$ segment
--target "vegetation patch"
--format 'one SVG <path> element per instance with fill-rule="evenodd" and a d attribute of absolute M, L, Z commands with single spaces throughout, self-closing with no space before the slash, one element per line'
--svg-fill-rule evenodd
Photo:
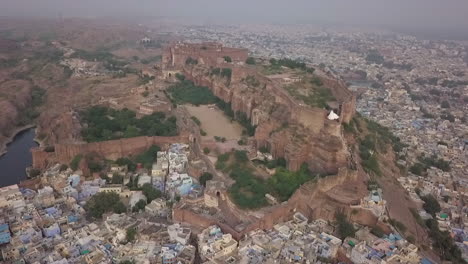
<path fill-rule="evenodd" d="M 142 136 L 176 136 L 178 133 L 176 123 L 176 118 L 172 116 L 167 118 L 165 114 L 161 112 L 157 112 L 138 119 L 135 112 L 129 109 L 117 110 L 105 107 L 95 106 L 86 110 L 81 113 L 82 121 L 85 125 L 85 127 L 82 131 L 83 138 L 88 142 L 96 142 L 124 138 L 128 138 Z"/>
<path fill-rule="evenodd" d="M 353 225 L 353 224 L 349 222 L 345 214 L 341 213 L 336 213 L 335 216 L 337 223 L 337 230 L 338 234 L 341 239 L 345 239 L 347 237 L 354 237 L 356 232 L 356 230 Z"/>
<path fill-rule="evenodd" d="M 434 167 L 439 169 L 445 172 L 449 172 L 451 170 L 450 166 L 450 162 L 447 161 L 441 158 L 439 158 L 435 155 L 430 156 L 432 157 L 428 157 L 422 156 L 418 157 L 418 162 L 417 162 L 410 167 L 409 171 L 414 174 L 420 176 L 426 175 L 427 171 L 430 167 Z"/>
<path fill-rule="evenodd" d="M 300 170 L 296 172 L 290 171 L 283 167 L 277 167 L 276 173 L 269 179 L 265 180 L 255 175 L 253 165 L 249 163 L 249 159 L 245 151 L 236 151 L 220 155 L 216 164 L 216 168 L 230 174 L 228 175 L 237 182 L 228 190 L 235 203 L 242 208 L 253 209 L 266 206 L 269 203 L 264 195 L 269 194 L 275 197 L 282 202 L 288 200 L 301 185 L 315 178 L 309 170 L 306 164 L 302 165 Z"/>
<path fill-rule="evenodd" d="M 142 164 L 143 167 L 147 169 L 151 169 L 153 163 L 156 162 L 157 158 L 157 153 L 161 150 L 159 146 L 155 145 L 152 145 L 148 150 L 133 157 L 127 158 L 120 158 L 115 161 L 116 164 L 120 166 L 127 166 L 128 170 L 131 171 L 135 171 L 138 163 Z"/>
<path fill-rule="evenodd" d="M 438 254 L 444 260 L 450 261 L 453 263 L 466 263 L 459 248 L 457 246 L 451 236 L 449 232 L 440 230 L 437 220 L 431 219 L 426 220 L 426 225 L 429 231 L 429 235 L 433 242 L 433 247 Z"/>
<path fill-rule="evenodd" d="M 281 66 L 286 67 L 292 69 L 298 69 L 311 73 L 312 73 L 316 70 L 313 68 L 309 67 L 303 62 L 286 58 L 284 58 L 277 60 L 273 58 L 271 60 L 270 58 L 270 63 L 272 66 L 281 67 Z"/>
<path fill-rule="evenodd" d="M 197 86 L 191 81 L 183 79 L 177 83 L 169 87 L 168 90 L 174 103 L 179 104 L 184 104 L 188 103 L 196 106 L 206 104 L 213 104 L 217 102 L 217 98 L 213 94 L 209 88 L 204 86 Z"/>
<path fill-rule="evenodd" d="M 120 199 L 119 194 L 112 192 L 107 193 L 105 192 L 100 192 L 95 195 L 91 197 L 91 199 L 87 201 L 86 205 L 84 207 L 87 213 L 90 217 L 97 218 L 101 218 L 104 213 L 113 212 L 119 214 L 125 212 L 126 210 L 125 206 Z"/>

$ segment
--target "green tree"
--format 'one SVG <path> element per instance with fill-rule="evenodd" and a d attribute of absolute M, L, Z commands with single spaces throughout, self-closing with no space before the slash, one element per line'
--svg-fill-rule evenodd
<path fill-rule="evenodd" d="M 345 215 L 342 213 L 338 213 L 335 215 L 335 219 L 336 217 L 338 227 L 337 228 L 339 236 L 341 239 L 345 239 L 347 237 L 354 237 L 356 231 L 353 225 L 347 220 L 346 215 Z"/>
<path fill-rule="evenodd" d="M 210 153 L 210 149 L 206 147 L 203 149 L 204 154 L 206 155 Z"/>
<path fill-rule="evenodd" d="M 128 230 L 127 228 L 126 235 L 126 240 L 129 242 L 133 242 L 136 238 L 137 232 L 136 228 L 129 228 Z"/>
<path fill-rule="evenodd" d="M 88 214 L 90 216 L 94 218 L 101 218 L 103 214 L 108 212 L 121 213 L 125 212 L 126 210 L 125 206 L 120 199 L 119 194 L 112 192 L 107 193 L 101 192 L 93 196 L 89 199 L 84 207 Z"/>
<path fill-rule="evenodd" d="M 421 198 L 424 202 L 423 209 L 434 217 L 441 209 L 441 207 L 438 201 L 433 195 L 429 194 L 429 195 L 424 196 Z"/>
<path fill-rule="evenodd" d="M 205 187 L 206 187 L 206 182 L 213 179 L 213 175 L 211 173 L 207 172 L 206 172 L 202 174 L 199 180 L 201 185 Z"/>
<path fill-rule="evenodd" d="M 239 162 L 245 162 L 249 161 L 249 159 L 246 151 L 242 151 L 238 150 L 234 152 L 235 159 Z"/>
<path fill-rule="evenodd" d="M 60 166 L 60 170 L 61 172 L 67 170 L 68 168 L 69 167 L 65 164 L 63 164 Z"/>
<path fill-rule="evenodd" d="M 112 184 L 123 184 L 123 176 L 118 173 L 114 173 L 112 177 Z"/>
<path fill-rule="evenodd" d="M 168 88 L 168 92 L 171 94 L 171 98 L 173 99 L 175 103 L 180 104 L 189 103 L 194 105 L 211 104 L 216 103 L 216 98 L 208 87 L 195 85 L 192 81 L 187 80 L 183 80 L 173 85 Z"/>
<path fill-rule="evenodd" d="M 225 61 L 225 62 L 230 63 L 232 62 L 232 58 L 229 56 L 225 56 L 223 57 Z"/>
<path fill-rule="evenodd" d="M 146 196 L 147 200 L 148 204 L 149 203 L 155 199 L 162 197 L 162 195 L 161 191 L 154 188 L 150 183 L 147 183 L 142 186 L 142 188 L 143 194 Z"/>
<path fill-rule="evenodd" d="M 142 199 L 140 200 L 133 206 L 132 211 L 135 212 L 139 212 L 140 210 L 144 210 L 146 205 L 147 204 L 145 200 Z"/>
<path fill-rule="evenodd" d="M 70 164 L 70 168 L 74 171 L 76 171 L 78 168 L 79 164 L 81 161 L 83 157 L 81 154 L 79 154 L 75 156 L 72 160 Z"/>

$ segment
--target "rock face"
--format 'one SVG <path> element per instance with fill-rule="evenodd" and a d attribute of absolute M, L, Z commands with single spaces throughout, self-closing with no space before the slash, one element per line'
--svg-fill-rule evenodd
<path fill-rule="evenodd" d="M 350 122 L 355 113 L 355 96 L 348 90 L 343 82 L 326 75 L 320 76 L 324 86 L 329 88 L 338 103 L 336 111 L 341 118 L 333 121 L 327 119 L 328 112 L 324 109 L 307 106 L 298 102 L 293 98 L 275 81 L 261 74 L 253 66 L 243 65 L 248 53 L 245 49 L 224 48 L 219 44 L 209 44 L 175 44 L 166 48 L 163 54 L 162 67 L 164 76 L 169 77 L 178 72 L 182 73 L 196 84 L 209 87 L 214 94 L 225 102 L 230 104 L 233 111 L 244 113 L 251 121 L 252 125 L 256 126 L 255 138 L 257 147 L 268 147 L 275 158 L 286 158 L 289 170 L 298 170 L 303 163 L 307 163 L 312 170 L 321 173 L 333 174 L 338 172 L 338 168 L 348 166 L 348 151 L 341 130 L 341 124 Z M 230 68 L 232 73 L 230 77 L 223 77 L 211 73 L 214 68 Z M 189 58 L 197 60 L 197 64 L 186 63 Z M 223 59 L 228 56 L 232 58 L 232 62 L 228 63 Z"/>
<path fill-rule="evenodd" d="M 13 137 L 14 132 L 20 124 L 20 113 L 31 103 L 31 85 L 28 81 L 22 80 L 10 80 L 12 81 L 7 81 L 0 84 L 0 154 L 9 138 Z"/>

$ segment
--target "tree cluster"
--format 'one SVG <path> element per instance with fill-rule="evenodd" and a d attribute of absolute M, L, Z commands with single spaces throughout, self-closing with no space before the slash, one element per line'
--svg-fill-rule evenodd
<path fill-rule="evenodd" d="M 82 121 L 87 124 L 87 127 L 82 130 L 82 137 L 88 142 L 95 142 L 118 139 L 121 138 L 128 138 L 142 136 L 174 136 L 178 134 L 175 117 L 166 118 L 165 114 L 161 112 L 157 112 L 138 119 L 135 112 L 129 109 L 115 110 L 110 108 L 98 106 L 94 106 L 86 110 L 81 113 Z"/>
<path fill-rule="evenodd" d="M 288 58 L 284 58 L 277 60 L 273 58 L 269 61 L 272 66 L 281 66 L 286 67 L 292 69 L 298 69 L 306 71 L 310 73 L 312 73 L 316 70 L 313 68 L 307 67 L 307 66 L 304 62 L 300 62 L 296 60 L 293 60 Z"/>
<path fill-rule="evenodd" d="M 185 104 L 187 103 L 195 105 L 199 105 L 210 104 L 216 103 L 217 99 L 216 98 L 208 87 L 195 85 L 192 81 L 186 80 L 182 80 L 168 88 L 168 90 L 171 95 L 173 101 L 177 104 Z"/>
<path fill-rule="evenodd" d="M 84 208 L 87 212 L 88 215 L 94 218 L 101 218 L 104 213 L 113 212 L 119 214 L 125 212 L 126 210 L 125 206 L 120 199 L 119 194 L 112 192 L 107 193 L 105 192 L 99 192 L 93 196 L 87 202 Z"/>
<path fill-rule="evenodd" d="M 337 223 L 337 229 L 339 236 L 341 239 L 345 239 L 347 237 L 354 237 L 356 232 L 355 228 L 354 228 L 353 224 L 348 221 L 346 215 L 342 213 L 336 213 L 335 216 Z"/>

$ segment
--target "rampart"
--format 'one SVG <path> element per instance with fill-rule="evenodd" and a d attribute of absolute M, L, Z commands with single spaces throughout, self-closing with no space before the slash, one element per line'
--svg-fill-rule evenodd
<path fill-rule="evenodd" d="M 98 154 L 104 158 L 111 160 L 115 160 L 122 157 L 126 157 L 138 154 L 147 150 L 150 146 L 155 145 L 161 146 L 173 143 L 189 143 L 190 135 L 180 135 L 182 136 L 168 137 L 161 137 L 157 136 L 153 137 L 139 137 L 115 140 L 92 143 L 59 144 L 55 144 L 55 152 L 47 152 L 42 148 L 36 148 L 32 150 L 33 164 L 33 168 L 44 169 L 49 165 L 54 163 L 69 164 L 74 157 L 79 154 L 84 155 L 92 153 Z"/>
<path fill-rule="evenodd" d="M 358 203 L 363 194 L 362 192 L 346 193 L 345 197 L 352 197 L 336 199 L 329 194 L 334 190 L 339 189 L 344 185 L 353 185 L 358 184 L 362 180 L 357 171 L 346 169 L 340 169 L 337 175 L 319 179 L 315 181 L 307 183 L 297 190 L 291 198 L 285 203 L 265 209 L 263 215 L 245 226 L 242 230 L 238 230 L 234 227 L 230 226 L 224 221 L 208 215 L 196 213 L 190 210 L 190 206 L 186 206 L 182 204 L 174 208 L 173 213 L 173 220 L 179 222 L 188 222 L 196 226 L 204 228 L 214 224 L 220 226 L 223 231 L 232 234 L 234 238 L 239 239 L 251 231 L 258 229 L 272 229 L 276 224 L 290 220 L 295 212 L 300 212 L 310 219 L 315 219 L 319 218 L 327 220 L 333 220 L 336 212 L 341 211 L 347 214 L 360 224 L 372 226 L 378 224 L 377 218 L 370 213 L 365 211 L 361 211 L 354 215 L 349 210 L 349 205 Z M 238 208 L 231 208 L 232 212 L 227 214 L 234 212 L 238 214 Z M 245 218 L 252 219 L 252 217 L 243 216 Z"/>

